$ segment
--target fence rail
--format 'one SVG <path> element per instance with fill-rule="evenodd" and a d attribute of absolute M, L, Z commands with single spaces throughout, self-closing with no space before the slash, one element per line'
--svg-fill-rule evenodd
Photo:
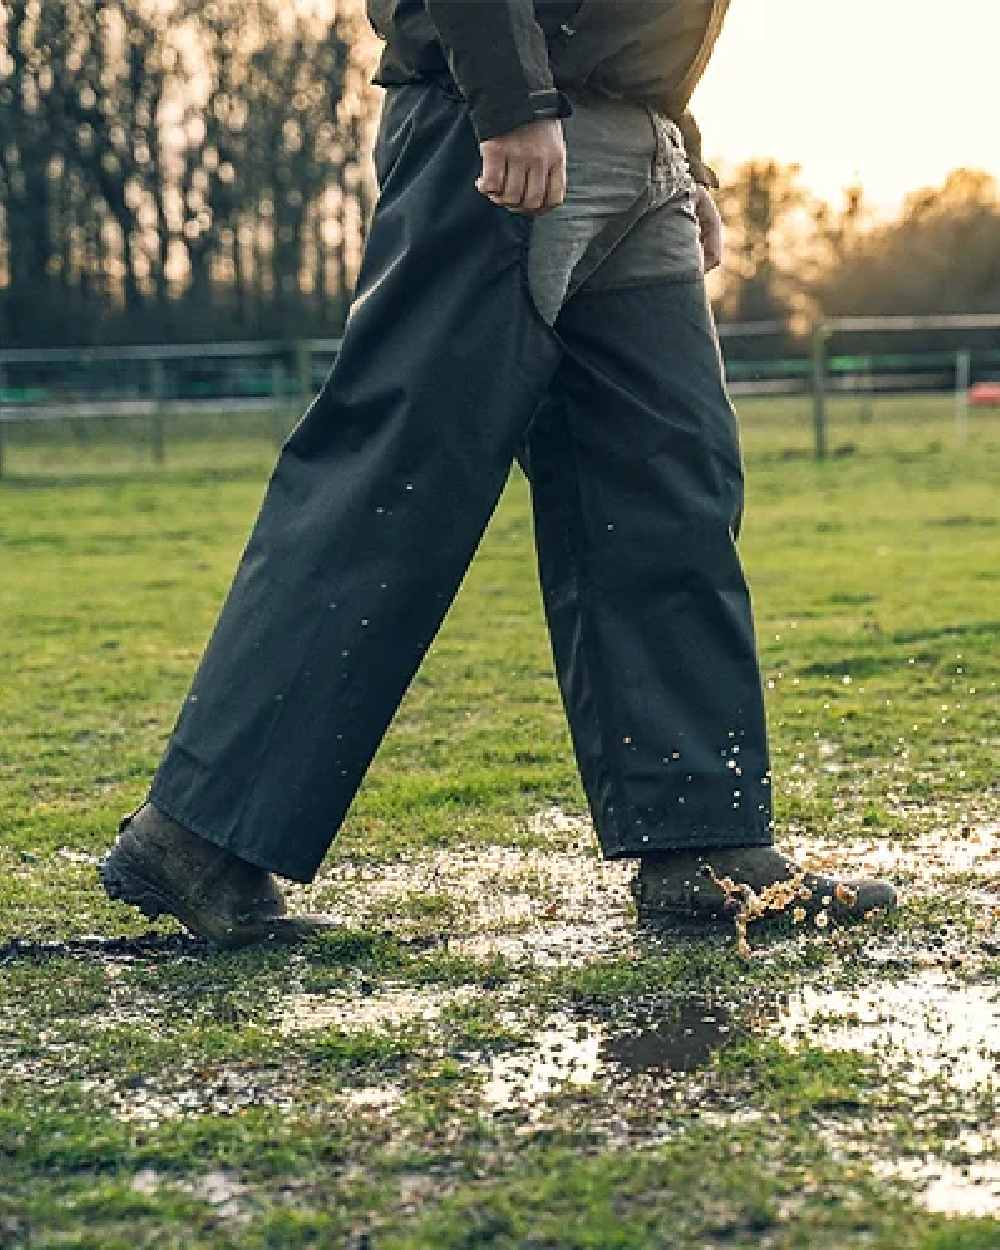
<path fill-rule="evenodd" d="M 153 460 L 165 460 L 169 419 L 212 414 L 271 413 L 270 427 L 275 443 L 283 439 L 288 411 L 304 408 L 326 377 L 340 349 L 340 338 L 293 341 L 276 340 L 111 347 L 0 349 L 0 474 L 4 467 L 5 430 L 16 424 L 140 417 L 148 421 Z M 964 440 L 968 429 L 970 387 L 977 381 L 1000 381 L 1000 338 L 983 345 L 982 332 L 1000 331 L 1000 313 L 920 317 L 836 317 L 817 323 L 808 334 L 779 320 L 719 325 L 731 390 L 737 395 L 811 395 L 814 450 L 819 459 L 827 455 L 828 400 L 832 394 L 954 390 L 956 436 Z M 954 351 L 858 353 L 856 336 L 949 330 L 966 336 Z M 771 357 L 734 350 L 742 342 L 758 343 L 770 337 L 782 354 Z M 838 353 L 833 349 L 839 335 L 853 335 L 852 350 Z"/>

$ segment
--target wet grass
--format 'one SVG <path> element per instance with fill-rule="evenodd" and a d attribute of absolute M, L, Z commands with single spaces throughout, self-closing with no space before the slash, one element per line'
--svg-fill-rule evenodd
<path fill-rule="evenodd" d="M 813 464 L 801 405 L 744 406 L 751 490 L 743 549 L 755 594 L 773 740 L 779 832 L 833 856 L 892 846 L 907 894 L 900 914 L 830 936 L 785 922 L 752 937 L 759 959 L 739 961 L 729 932 L 636 934 L 623 870 L 597 863 L 552 671 L 533 569 L 526 485 L 516 476 L 458 601 L 408 696 L 319 882 L 295 897 L 335 913 L 344 928 L 300 949 L 219 953 L 147 924 L 97 891 L 93 869 L 121 814 L 139 803 L 241 548 L 271 459 L 263 439 L 178 440 L 163 471 L 149 468 L 141 444 L 13 443 L 0 501 L 4 730 L 0 750 L 0 1246 L 468 1248 L 877 1247 L 972 1250 L 1000 1247 L 997 1220 L 934 1214 L 918 1201 L 922 1187 L 883 1170 L 898 1159 L 997 1160 L 995 1083 L 964 1088 L 949 1065 L 917 1073 L 891 1048 L 833 1049 L 819 1044 L 851 1011 L 795 1016 L 795 995 L 912 984 L 930 967 L 957 1004 L 996 985 L 998 879 L 985 829 L 999 822 L 1000 422 L 977 414 L 966 447 L 955 446 L 946 404 L 878 402 L 874 419 L 846 400 L 835 411 L 832 461 Z M 949 860 L 949 845 L 982 852 Z"/>

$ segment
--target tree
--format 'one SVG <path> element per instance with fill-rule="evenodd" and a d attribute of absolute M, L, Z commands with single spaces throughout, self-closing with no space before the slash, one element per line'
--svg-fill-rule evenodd
<path fill-rule="evenodd" d="M 900 218 L 868 230 L 847 233 L 813 285 L 813 295 L 828 315 L 855 313 L 925 315 L 953 312 L 996 311 L 1000 306 L 1000 204 L 996 182 L 984 172 L 957 169 L 940 188 L 924 188 L 909 196 Z"/>
<path fill-rule="evenodd" d="M 186 334 L 303 333 L 335 329 L 346 306 L 352 262 L 370 205 L 369 179 L 359 150 L 377 95 L 367 86 L 365 28 L 359 0 L 326 18 L 271 0 L 13 0 L 0 10 L 0 331 L 6 344 L 169 337 L 176 325 Z"/>

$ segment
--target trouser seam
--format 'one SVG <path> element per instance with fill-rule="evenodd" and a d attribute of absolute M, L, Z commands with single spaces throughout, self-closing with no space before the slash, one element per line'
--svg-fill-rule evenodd
<path fill-rule="evenodd" d="M 630 279 L 590 288 L 587 294 L 599 295 L 606 292 L 658 285 L 671 286 L 690 285 L 703 281 L 704 275 L 700 270 L 691 273 L 678 276 L 660 275 L 653 277 L 646 277 Z"/>
<path fill-rule="evenodd" d="M 597 288 L 590 287 L 579 289 L 574 297 L 578 299 L 582 297 L 597 298 L 609 291 L 614 290 L 647 287 L 693 285 L 703 282 L 705 277 L 704 273 L 699 272 L 691 275 L 678 278 L 664 275 L 658 275 L 631 280 L 618 284 Z"/>

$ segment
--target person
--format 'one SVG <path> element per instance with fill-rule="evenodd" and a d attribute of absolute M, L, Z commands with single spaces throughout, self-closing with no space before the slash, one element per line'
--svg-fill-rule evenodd
<path fill-rule="evenodd" d="M 558 677 L 584 789 L 603 855 L 639 859 L 635 890 L 640 919 L 716 915 L 726 900 L 706 868 L 756 891 L 797 877 L 795 862 L 775 849 L 767 736 L 749 593 L 736 548 L 743 504 L 742 454 L 705 287 L 705 272 L 720 261 L 722 230 L 689 101 L 721 31 L 729 0 L 368 0 L 369 21 L 386 43 L 373 81 L 386 88 L 373 154 L 379 192 L 340 352 L 324 385 L 283 447 L 233 583 L 144 804 L 125 818 L 100 871 L 108 894 L 231 946 L 310 926 L 307 918 L 287 918 L 276 875 L 307 883 L 315 876 L 405 691 L 455 594 L 517 458 L 530 479 L 540 580 Z M 809 876 L 812 906 L 856 917 L 896 902 L 889 884 Z"/>

